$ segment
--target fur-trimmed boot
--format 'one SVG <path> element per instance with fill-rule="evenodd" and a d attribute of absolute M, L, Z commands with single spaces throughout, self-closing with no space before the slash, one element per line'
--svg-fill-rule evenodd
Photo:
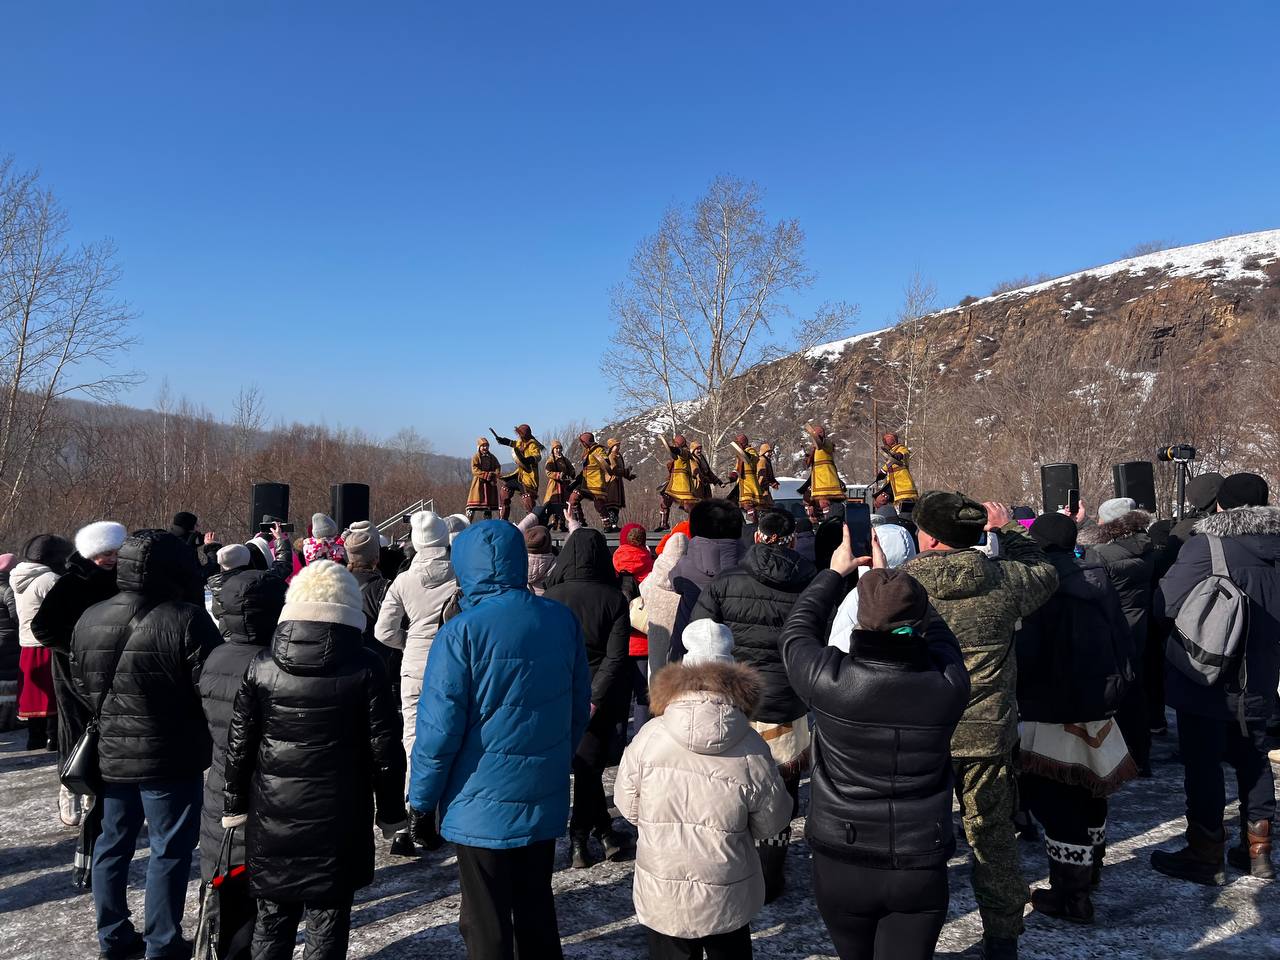
<path fill-rule="evenodd" d="M 1031 902 L 1035 910 L 1048 916 L 1081 924 L 1092 924 L 1094 919 L 1094 908 L 1090 898 L 1092 847 L 1063 844 L 1046 839 L 1046 848 L 1064 850 L 1074 860 L 1077 855 L 1081 862 L 1066 862 L 1051 856 L 1049 860 L 1050 889 L 1035 889 L 1031 894 Z"/>
<path fill-rule="evenodd" d="M 1274 868 L 1271 860 L 1272 846 L 1272 824 L 1269 820 L 1247 821 L 1242 820 L 1239 843 L 1228 850 L 1226 856 L 1229 863 L 1237 869 L 1253 877 L 1268 880 L 1274 879 Z"/>
<path fill-rule="evenodd" d="M 1186 846 L 1177 852 L 1153 851 L 1150 858 L 1151 867 L 1164 875 L 1205 885 L 1223 885 L 1226 881 L 1224 859 L 1226 840 L 1225 830 L 1221 827 L 1213 831 L 1189 821 L 1185 834 Z"/>

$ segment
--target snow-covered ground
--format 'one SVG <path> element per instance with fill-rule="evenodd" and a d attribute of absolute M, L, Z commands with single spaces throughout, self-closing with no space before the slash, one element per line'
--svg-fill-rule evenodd
<path fill-rule="evenodd" d="M 1231 873 L 1228 887 L 1213 889 L 1168 880 L 1150 871 L 1146 858 L 1155 846 L 1171 847 L 1182 828 L 1181 768 L 1170 759 L 1171 738 L 1156 741 L 1157 778 L 1135 783 L 1113 801 L 1110 829 L 1112 837 L 1103 887 L 1095 896 L 1099 922 L 1091 928 L 1064 925 L 1030 914 L 1021 956 L 1035 960 L 1152 960 L 1188 956 L 1210 960 L 1263 960 L 1280 957 L 1280 883 L 1267 884 Z M 70 887 L 69 870 L 75 839 L 56 819 L 54 761 L 49 753 L 22 753 L 17 735 L 0 733 L 0 959 L 78 960 L 97 956 L 91 897 Z M 392 860 L 380 851 L 375 882 L 357 895 L 350 957 L 458 960 L 466 956 L 457 930 L 458 888 L 455 864 L 447 849 L 424 859 Z M 559 922 L 567 957 L 582 960 L 636 960 L 645 956 L 642 932 L 635 924 L 631 902 L 631 864 L 603 864 L 586 871 L 561 870 L 555 877 Z M 763 911 L 754 926 L 757 958 L 833 958 L 835 954 L 812 901 L 808 852 L 802 841 L 790 847 L 786 895 Z M 951 911 L 938 954 L 962 950 L 980 937 L 980 925 L 970 888 L 964 843 L 952 865 Z M 1043 884 L 1048 870 L 1040 845 L 1023 844 L 1023 868 L 1032 884 Z M 142 910 L 141 885 L 146 864 L 145 837 L 134 865 L 131 904 L 140 923 Z M 189 894 L 187 933 L 194 927 L 196 881 Z M 568 862 L 563 843 L 559 861 Z"/>

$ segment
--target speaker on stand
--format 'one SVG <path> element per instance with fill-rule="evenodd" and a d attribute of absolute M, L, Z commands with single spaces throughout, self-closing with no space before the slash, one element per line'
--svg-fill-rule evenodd
<path fill-rule="evenodd" d="M 370 489 L 367 484 L 357 483 L 337 483 L 331 485 L 331 514 L 341 532 L 353 523 L 370 519 Z"/>
<path fill-rule="evenodd" d="M 1056 512 L 1068 504 L 1069 500 L 1068 492 L 1072 490 L 1080 491 L 1078 464 L 1072 463 L 1042 464 L 1041 470 L 1043 509 L 1046 513 Z"/>
<path fill-rule="evenodd" d="M 289 517 L 289 502 L 290 488 L 288 484 L 269 482 L 253 483 L 251 490 L 251 501 L 247 528 L 249 537 L 256 533 L 265 515 L 282 521 L 287 521 Z"/>
<path fill-rule="evenodd" d="M 1134 461 L 1113 465 L 1114 496 L 1133 499 L 1138 509 L 1154 513 L 1157 507 L 1154 480 L 1154 463 L 1147 461 Z"/>

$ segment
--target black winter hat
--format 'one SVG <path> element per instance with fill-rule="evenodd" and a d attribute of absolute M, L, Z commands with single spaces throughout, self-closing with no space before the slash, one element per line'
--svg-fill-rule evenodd
<path fill-rule="evenodd" d="M 1036 517 L 1034 510 L 1028 506 L 1014 506 L 1010 515 L 1012 520 L 1034 520 Z"/>
<path fill-rule="evenodd" d="M 899 627 L 916 624 L 924 618 L 928 609 L 928 597 L 925 588 L 905 571 L 888 569 L 874 569 L 860 577 L 857 584 L 858 596 L 858 628 L 869 631 L 890 632 Z"/>
<path fill-rule="evenodd" d="M 1269 486 L 1262 477 L 1251 473 L 1236 473 L 1223 480 L 1216 500 L 1224 511 L 1240 507 L 1264 507 L 1268 505 L 1269 495 Z"/>
<path fill-rule="evenodd" d="M 986 509 L 979 503 L 959 492 L 929 491 L 922 496 L 912 513 L 912 518 L 917 527 L 949 547 L 960 549 L 971 548 L 979 543 L 988 521 Z"/>
<path fill-rule="evenodd" d="M 1029 530 L 1031 537 L 1043 546 L 1058 548 L 1065 551 L 1073 551 L 1077 543 L 1078 530 L 1074 521 L 1062 513 L 1051 513 L 1042 515 L 1034 520 Z"/>
<path fill-rule="evenodd" d="M 1201 511 L 1208 511 L 1212 509 L 1217 501 L 1224 478 L 1219 472 L 1208 472 L 1195 477 L 1188 481 L 1185 488 L 1186 497 L 1189 504 L 1194 508 Z"/>
<path fill-rule="evenodd" d="M 198 522 L 197 517 L 192 513 L 186 511 L 182 511 L 175 514 L 173 518 L 172 525 L 188 533 L 192 532 L 196 529 Z"/>
<path fill-rule="evenodd" d="M 40 534 L 29 539 L 22 549 L 22 560 L 42 564 L 56 571 L 61 572 L 67 560 L 75 550 L 74 545 L 70 540 L 53 534 Z"/>

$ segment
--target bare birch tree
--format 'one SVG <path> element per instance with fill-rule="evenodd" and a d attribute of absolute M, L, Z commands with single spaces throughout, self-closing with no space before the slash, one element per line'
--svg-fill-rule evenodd
<path fill-rule="evenodd" d="M 815 279 L 804 262 L 803 232 L 795 219 L 768 222 L 757 185 L 730 177 L 718 177 L 691 207 L 669 209 L 656 233 L 644 239 L 633 256 L 627 278 L 613 293 L 614 334 L 602 366 L 625 412 L 633 414 L 658 407 L 671 432 L 690 431 L 705 436 L 712 460 L 725 439 L 752 412 L 796 384 L 807 350 L 838 335 L 855 313 L 855 308 L 842 302 L 821 305 L 811 316 L 796 322 L 787 306 L 788 298 L 810 287 Z"/>
<path fill-rule="evenodd" d="M 120 275 L 113 247 L 107 240 L 74 248 L 65 243 L 69 219 L 51 192 L 41 189 L 36 174 L 14 171 L 12 160 L 0 161 L 0 528 L 7 528 L 20 504 L 30 475 L 32 456 L 52 428 L 61 400 L 76 395 L 99 401 L 111 398 L 120 386 L 136 378 L 110 368 L 129 344 L 130 308 L 113 294 Z"/>
<path fill-rule="evenodd" d="M 914 451 L 915 466 L 922 471 L 925 458 L 929 393 L 939 374 L 936 362 L 933 337 L 927 317 L 936 310 L 936 285 L 916 271 L 911 277 L 903 291 L 903 302 L 894 324 L 893 350 L 882 358 L 890 377 L 892 406 L 898 423 L 886 426 L 903 431 Z"/>

